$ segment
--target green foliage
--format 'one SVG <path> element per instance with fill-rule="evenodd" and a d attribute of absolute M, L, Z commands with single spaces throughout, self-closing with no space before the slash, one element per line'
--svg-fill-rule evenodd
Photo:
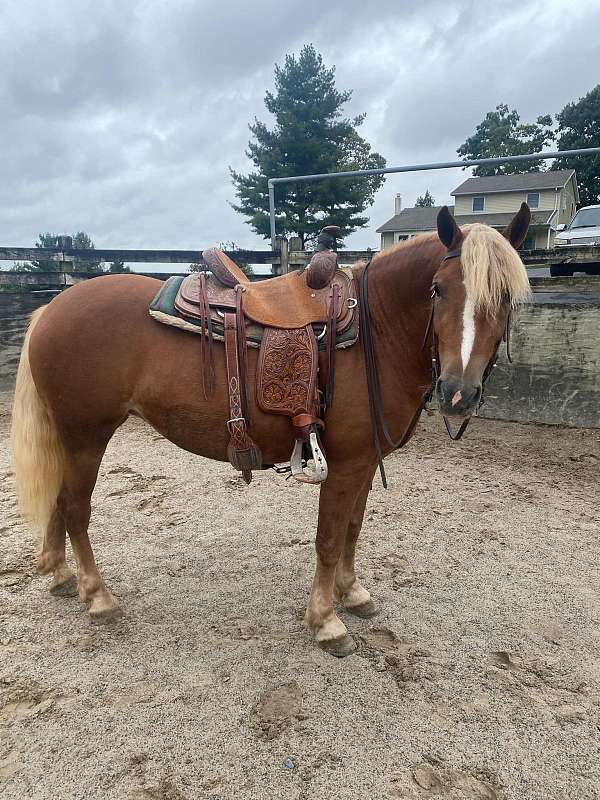
<path fill-rule="evenodd" d="M 424 195 L 418 197 L 415 203 L 415 207 L 435 207 L 435 201 L 428 189 L 427 189 Z"/>
<path fill-rule="evenodd" d="M 275 67 L 275 92 L 266 91 L 265 106 L 275 119 L 275 127 L 271 129 L 257 119 L 249 127 L 253 136 L 246 153 L 257 169 L 245 176 L 230 169 L 239 202 L 232 207 L 248 218 L 247 223 L 260 235 L 269 238 L 268 193 L 267 178 L 360 169 L 385 167 L 385 160 L 380 154 L 372 152 L 370 146 L 355 130 L 364 122 L 364 114 L 349 120 L 343 117 L 342 109 L 351 97 L 351 91 L 339 91 L 335 86 L 335 68 L 326 68 L 320 55 L 312 45 L 305 45 L 298 56 L 286 55 L 284 65 Z M 303 243 L 314 239 L 325 224 L 337 224 L 342 230 L 341 238 L 367 225 L 369 219 L 363 215 L 384 180 L 384 176 L 374 176 L 366 179 L 336 179 L 317 182 L 279 185 L 275 187 L 278 234 L 299 236 Z"/>
<path fill-rule="evenodd" d="M 59 271 L 63 271 L 63 266 L 61 262 L 56 260 L 48 260 L 38 259 L 26 264 L 19 265 L 22 269 L 30 271 L 40 271 L 44 272 Z M 85 261 L 76 257 L 73 261 L 73 270 L 84 272 L 103 272 L 103 265 L 101 261 Z M 93 250 L 95 246 L 89 235 L 81 231 L 72 236 L 72 249 Z M 39 234 L 38 240 L 35 245 L 36 248 L 57 248 L 59 245 L 59 235 L 47 232 Z"/>
<path fill-rule="evenodd" d="M 517 110 L 510 110 L 506 104 L 499 104 L 494 111 L 488 112 L 482 122 L 477 126 L 475 134 L 467 139 L 457 150 L 458 155 L 468 159 L 475 159 L 519 155 L 540 151 L 554 140 L 554 133 L 552 129 L 552 117 L 548 115 L 538 117 L 535 123 L 521 124 Z M 474 176 L 485 176 L 526 172 L 537 172 L 544 169 L 543 162 L 528 161 L 494 166 L 479 166 L 474 169 Z"/>
<path fill-rule="evenodd" d="M 131 273 L 130 267 L 126 266 L 125 262 L 121 260 L 115 260 L 110 264 L 108 268 L 108 272 L 112 274 Z"/>
<path fill-rule="evenodd" d="M 576 149 L 600 146 L 600 85 L 598 85 L 578 101 L 567 104 L 556 117 L 558 125 L 558 149 Z M 551 169 L 560 169 L 571 168 L 576 169 L 581 205 L 600 204 L 600 155 L 558 159 L 553 164 Z"/>

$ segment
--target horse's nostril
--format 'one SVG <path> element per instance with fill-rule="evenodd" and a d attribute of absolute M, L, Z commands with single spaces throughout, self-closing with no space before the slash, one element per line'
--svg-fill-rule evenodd
<path fill-rule="evenodd" d="M 436 386 L 438 396 L 441 406 L 449 412 L 456 413 L 461 413 L 470 411 L 478 403 L 481 396 L 481 385 L 464 385 L 460 381 L 450 379 L 445 381 L 439 380 Z"/>

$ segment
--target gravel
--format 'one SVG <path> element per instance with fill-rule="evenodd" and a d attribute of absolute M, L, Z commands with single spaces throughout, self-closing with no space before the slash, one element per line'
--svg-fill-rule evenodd
<path fill-rule="evenodd" d="M 339 661 L 318 649 L 301 622 L 314 566 L 314 537 L 318 491 L 269 473 L 258 474 L 247 489 L 230 466 L 207 461 L 177 449 L 138 420 L 129 420 L 110 443 L 94 496 L 91 537 L 102 574 L 126 610 L 123 620 L 111 626 L 93 625 L 78 598 L 53 598 L 47 590 L 49 579 L 35 576 L 32 540 L 16 513 L 8 446 L 9 395 L 0 395 L 0 796 L 8 798 L 170 800 L 209 798 L 312 800 L 358 798 L 477 798 L 485 800 L 577 800 L 600 797 L 600 694 L 599 521 L 600 432 L 475 420 L 461 444 L 448 442 L 437 418 L 425 418 L 409 447 L 387 460 L 390 491 L 375 480 L 360 541 L 359 574 L 383 608 L 380 616 L 367 622 L 339 612 L 360 645 L 357 654 Z"/>

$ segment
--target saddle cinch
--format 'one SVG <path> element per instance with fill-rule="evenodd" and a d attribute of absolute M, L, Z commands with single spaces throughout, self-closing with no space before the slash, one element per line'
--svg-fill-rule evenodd
<path fill-rule="evenodd" d="M 229 434 L 228 459 L 249 484 L 253 469 L 266 468 L 260 450 L 250 435 L 251 419 L 247 380 L 247 347 L 260 347 L 255 384 L 257 405 L 263 412 L 290 416 L 295 439 L 290 465 L 291 475 L 301 482 L 320 483 L 327 478 L 327 465 L 319 433 L 324 427 L 325 413 L 333 398 L 336 348 L 349 346 L 358 339 L 356 290 L 351 270 L 339 267 L 333 248 L 338 227 L 328 226 L 319 234 L 317 249 L 307 269 L 253 283 L 226 254 L 216 248 L 203 251 L 203 259 L 209 271 L 195 272 L 183 278 L 175 276 L 167 280 L 150 305 L 149 313 L 157 320 L 201 334 L 200 356 L 203 367 L 203 391 L 210 398 L 215 383 L 214 340 L 224 341 L 229 399 Z"/>

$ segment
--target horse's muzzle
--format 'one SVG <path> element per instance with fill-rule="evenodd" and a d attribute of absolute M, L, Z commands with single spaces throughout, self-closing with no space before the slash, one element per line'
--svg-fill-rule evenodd
<path fill-rule="evenodd" d="M 481 385 L 471 385 L 465 384 L 458 378 L 450 377 L 446 379 L 439 378 L 436 387 L 436 394 L 441 412 L 446 416 L 455 416 L 464 418 L 472 415 L 476 410 L 480 401 L 482 393 L 482 389 Z"/>

